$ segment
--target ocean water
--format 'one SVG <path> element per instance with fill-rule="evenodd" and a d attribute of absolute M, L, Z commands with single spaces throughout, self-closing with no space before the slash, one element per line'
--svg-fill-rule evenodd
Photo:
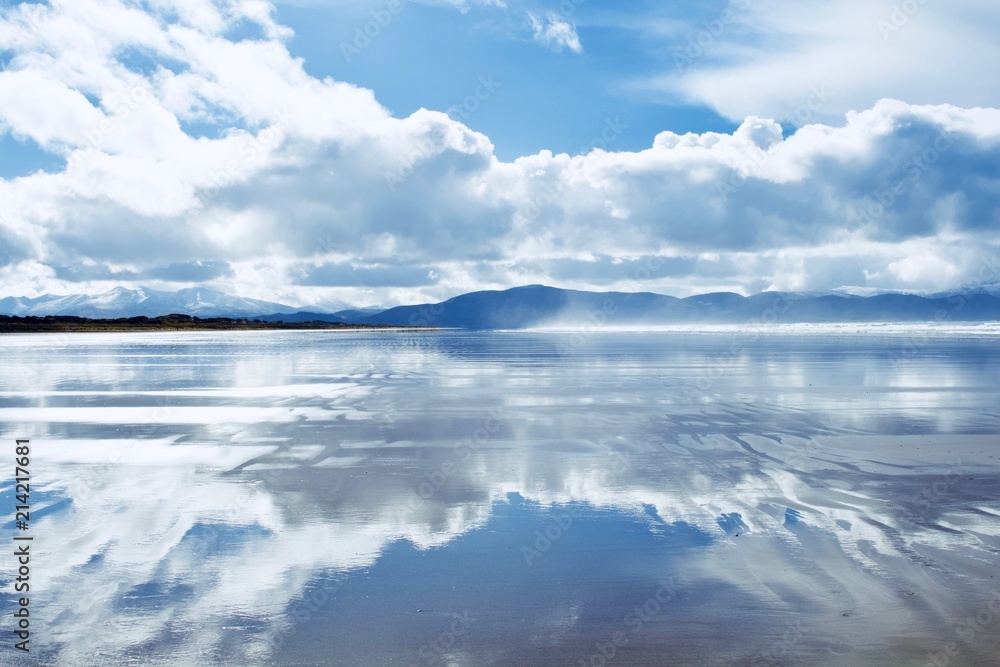
<path fill-rule="evenodd" d="M 0 337 L 0 429 L 7 469 L 1 493 L 8 556 L 0 556 L 3 589 L 0 664 L 87 665 L 995 665 L 1000 649 L 1000 342 L 994 331 L 890 328 L 750 331 L 721 327 L 708 332 L 256 332 L 26 335 Z M 14 649 L 17 602 L 14 536 L 30 536 L 30 655 Z M 31 517 L 27 531 L 15 525 L 15 438 L 30 438 Z"/>

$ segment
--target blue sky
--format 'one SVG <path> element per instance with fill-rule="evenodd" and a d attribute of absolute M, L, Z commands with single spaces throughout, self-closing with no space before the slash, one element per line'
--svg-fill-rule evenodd
<path fill-rule="evenodd" d="M 721 117 L 708 107 L 688 104 L 654 92 L 630 89 L 629 83 L 647 73 L 674 68 L 673 49 L 637 35 L 635 30 L 620 26 L 654 10 L 634 1 L 623 13 L 620 2 L 589 0 L 578 5 L 569 0 L 565 6 L 574 8 L 572 14 L 561 13 L 557 3 L 507 3 L 507 8 L 477 5 L 462 13 L 446 7 L 407 3 L 392 18 L 362 50 L 354 45 L 366 43 L 356 32 L 387 12 L 387 3 L 336 3 L 324 6 L 278 5 L 278 18 L 297 33 L 289 43 L 290 51 L 305 58 L 305 69 L 312 75 L 350 81 L 373 90 L 381 103 L 398 116 L 406 116 L 421 108 L 454 111 L 451 116 L 492 139 L 497 156 L 507 161 L 545 149 L 579 155 L 591 149 L 610 118 L 627 127 L 609 148 L 634 151 L 649 147 L 657 133 L 670 129 L 676 132 L 733 131 L 739 124 Z M 583 50 L 579 53 L 545 46 L 533 38 L 530 14 L 543 15 L 554 6 L 558 17 L 574 23 Z M 725 3 L 666 3 L 681 20 L 694 25 L 725 8 Z M 482 77 L 493 84 L 486 100 L 475 97 Z M 674 40 L 679 49 L 686 41 Z"/>
<path fill-rule="evenodd" d="M 262 0 L 55 0 L 3 5 L 0 13 L 0 296 L 102 292 L 120 285 L 175 289 L 196 285 L 298 305 L 337 301 L 361 305 L 440 300 L 467 291 L 538 283 L 593 290 L 646 290 L 682 296 L 706 291 L 829 290 L 845 287 L 937 291 L 984 281 L 1000 249 L 1000 137 L 999 8 L 993 1 L 727 0 L 694 3 L 585 0 L 311 0 L 272 3 Z"/>

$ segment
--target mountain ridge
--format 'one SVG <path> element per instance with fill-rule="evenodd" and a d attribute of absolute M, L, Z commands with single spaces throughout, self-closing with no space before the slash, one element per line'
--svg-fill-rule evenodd
<path fill-rule="evenodd" d="M 288 305 L 251 298 L 232 296 L 217 290 L 201 287 L 184 288 L 173 292 L 155 290 L 145 287 L 130 289 L 120 286 L 100 294 L 42 295 L 38 297 L 6 297 L 0 300 L 0 314 L 16 316 L 71 316 L 92 318 L 153 317 L 175 314 L 215 317 L 250 317 L 279 312 L 295 312 L 300 309 Z"/>
<path fill-rule="evenodd" d="M 152 317 L 179 314 L 201 317 L 251 318 L 271 322 L 297 322 L 318 321 L 347 324 L 445 327 L 468 329 L 510 329 L 612 325 L 643 325 L 775 322 L 859 322 L 1000 321 L 1000 290 L 992 285 L 962 288 L 927 296 L 896 291 L 867 296 L 836 290 L 832 292 L 764 292 L 748 296 L 727 292 L 703 293 L 682 298 L 648 292 L 595 292 L 565 289 L 535 284 L 500 290 L 471 291 L 440 302 L 397 306 L 385 309 L 349 308 L 331 313 L 227 294 L 203 287 L 187 288 L 175 292 L 118 287 L 99 295 L 44 295 L 37 297 L 6 297 L 0 300 L 0 315 L 25 316 L 70 316 L 91 318 Z"/>
<path fill-rule="evenodd" d="M 745 296 L 729 292 L 712 293 L 679 298 L 651 293 L 587 292 L 532 285 L 501 291 L 472 292 L 438 303 L 395 307 L 356 321 L 360 323 L 406 326 L 436 326 L 469 329 L 507 329 L 617 325 L 713 324 L 859 322 L 1000 321 L 1000 298 L 987 294 L 968 294 L 943 297 L 929 297 L 906 294 L 883 294 L 870 297 L 826 294 L 821 296 L 768 292 Z"/>

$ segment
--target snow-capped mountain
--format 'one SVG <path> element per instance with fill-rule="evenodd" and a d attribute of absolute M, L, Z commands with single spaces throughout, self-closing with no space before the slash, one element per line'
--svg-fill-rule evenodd
<path fill-rule="evenodd" d="M 117 287 L 103 294 L 45 295 L 36 298 L 10 297 L 0 299 L 0 314 L 25 316 L 30 315 L 40 316 L 51 315 L 74 316 L 93 318 L 110 318 L 143 316 L 152 317 L 176 313 L 202 317 L 248 317 L 277 313 L 292 313 L 301 309 L 287 305 L 255 299 L 233 296 L 218 291 L 205 288 L 187 288 L 172 292 L 155 290 L 143 287 L 132 289 Z"/>
<path fill-rule="evenodd" d="M 985 295 L 1000 297 L 1000 283 L 985 283 L 961 287 L 943 291 L 892 289 L 869 287 L 846 286 L 825 292 L 799 293 L 814 296 L 828 295 L 850 297 L 869 297 L 889 294 L 921 296 L 927 298 L 946 298 L 954 296 Z"/>
<path fill-rule="evenodd" d="M 923 292 L 911 290 L 906 290 L 886 289 L 874 287 L 850 286 L 846 286 L 824 292 L 818 292 L 806 293 L 810 296 L 837 296 L 851 298 L 867 298 L 889 294 L 899 294 L 923 296 Z"/>
<path fill-rule="evenodd" d="M 929 295 L 936 297 L 961 296 L 976 295 L 987 295 L 996 297 L 1000 297 L 1000 283 L 985 283 L 952 290 L 945 292 L 939 292 Z"/>

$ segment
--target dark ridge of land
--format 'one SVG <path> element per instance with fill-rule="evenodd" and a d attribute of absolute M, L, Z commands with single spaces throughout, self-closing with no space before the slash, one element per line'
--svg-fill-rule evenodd
<path fill-rule="evenodd" d="M 248 318 L 227 318 L 223 317 L 201 318 L 180 314 L 152 317 L 143 316 L 112 319 L 94 319 L 72 316 L 10 316 L 0 315 L 0 333 L 71 332 L 130 331 L 171 331 L 194 330 L 203 331 L 226 330 L 297 330 L 313 329 L 334 330 L 367 330 L 428 329 L 432 327 L 406 327 L 378 324 L 349 324 L 337 322 L 313 321 L 294 322 L 274 321 L 264 321 Z"/>

